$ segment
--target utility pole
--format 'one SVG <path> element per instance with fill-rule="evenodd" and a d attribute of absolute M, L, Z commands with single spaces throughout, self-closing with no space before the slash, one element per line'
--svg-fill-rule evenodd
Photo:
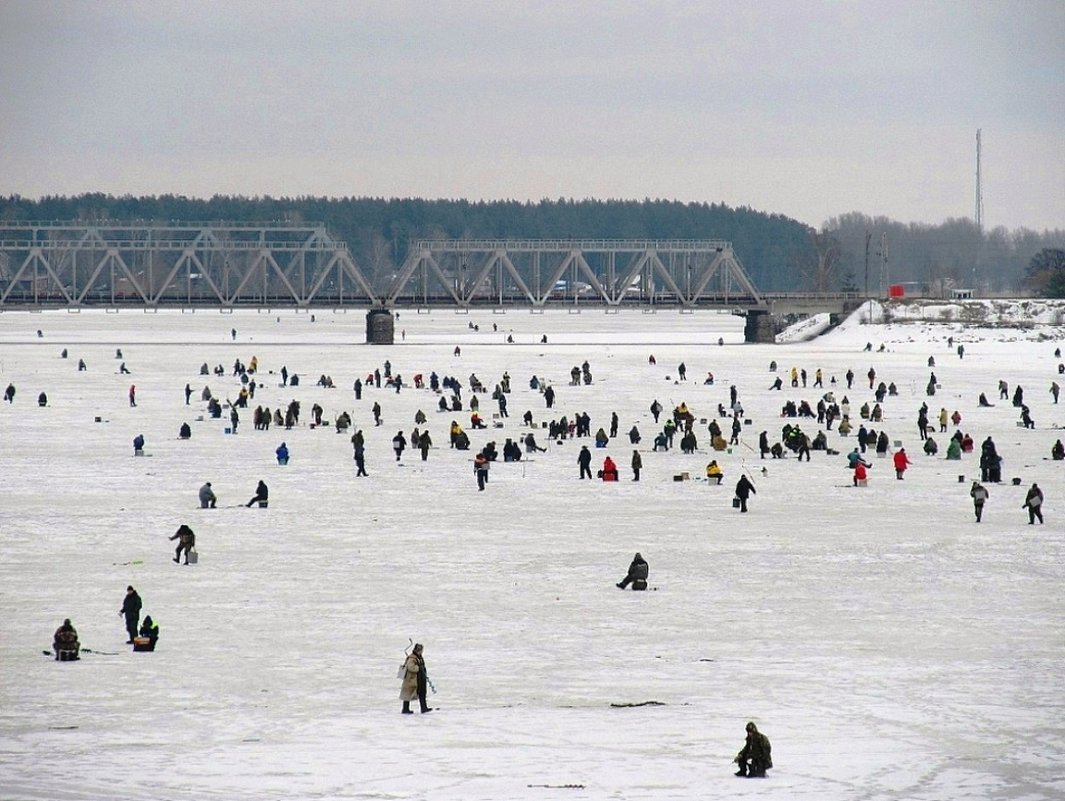
<path fill-rule="evenodd" d="M 978 245 L 978 251 L 972 269 L 972 288 L 975 292 L 977 280 L 977 263 L 979 259 L 979 254 L 983 247 L 983 208 L 982 185 L 982 166 L 981 162 L 982 154 L 981 129 L 977 129 L 976 134 L 976 188 L 975 211 L 975 223 L 979 240 Z"/>
<path fill-rule="evenodd" d="M 976 187 L 975 210 L 975 224 L 978 232 L 982 235 L 983 229 L 983 209 L 981 151 L 982 147 L 981 138 L 981 129 L 977 129 L 976 134 Z"/>
<path fill-rule="evenodd" d="M 865 235 L 865 285 L 864 287 L 865 295 L 868 299 L 869 293 L 869 262 L 870 250 L 871 234 L 868 230 Z"/>
<path fill-rule="evenodd" d="M 881 234 L 879 249 L 878 255 L 880 259 L 880 291 L 882 296 L 884 295 L 889 277 L 887 270 L 887 264 L 888 258 L 887 251 L 886 232 Z"/>

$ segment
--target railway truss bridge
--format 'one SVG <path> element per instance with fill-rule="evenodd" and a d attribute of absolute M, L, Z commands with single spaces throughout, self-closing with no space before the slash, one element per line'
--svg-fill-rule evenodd
<path fill-rule="evenodd" d="M 861 301 L 853 295 L 767 294 L 756 289 L 727 240 L 622 240 L 426 239 L 410 242 L 405 260 L 397 267 L 387 257 L 372 265 L 360 265 L 345 243 L 332 237 L 323 225 L 292 225 L 284 223 L 161 223 L 0 222 L 0 310 L 60 308 L 312 308 L 365 307 L 376 311 L 404 308 L 527 308 L 534 311 L 550 308 L 617 310 L 624 307 L 665 310 L 728 309 L 765 328 L 771 315 L 793 312 L 841 311 Z M 748 331 L 748 339 L 765 341 L 764 335 Z"/>

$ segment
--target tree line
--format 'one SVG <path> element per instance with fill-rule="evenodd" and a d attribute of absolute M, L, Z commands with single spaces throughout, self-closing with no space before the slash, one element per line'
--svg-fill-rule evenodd
<path fill-rule="evenodd" d="M 890 283 L 922 282 L 934 291 L 957 285 L 998 292 L 1022 289 L 1029 280 L 1031 259 L 1044 248 L 1065 247 L 1065 229 L 1040 233 L 1028 230 L 980 232 L 969 220 L 950 220 L 938 225 L 910 224 L 853 213 L 830 219 L 819 232 L 787 216 L 716 203 L 688 203 L 664 200 L 545 199 L 533 202 L 419 198 L 216 196 L 204 199 L 174 195 L 140 196 L 93 193 L 28 199 L 15 195 L 0 198 L 0 221 L 158 222 L 286 222 L 296 225 L 323 223 L 332 235 L 347 242 L 355 259 L 369 275 L 379 277 L 393 273 L 403 263 L 410 241 L 423 238 L 614 239 L 726 239 L 758 288 L 765 291 L 865 289 L 867 234 L 872 242 L 870 292 L 879 292 L 882 263 Z"/>

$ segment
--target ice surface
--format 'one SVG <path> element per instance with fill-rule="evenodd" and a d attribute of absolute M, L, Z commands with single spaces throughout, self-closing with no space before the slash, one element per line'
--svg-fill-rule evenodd
<path fill-rule="evenodd" d="M 710 313 L 400 313 L 394 346 L 366 346 L 363 313 L 89 313 L 0 313 L 0 384 L 18 388 L 14 404 L 0 403 L 0 797 L 7 799 L 695 799 L 1059 799 L 1065 796 L 1065 558 L 1065 464 L 1047 460 L 1065 415 L 1050 397 L 1061 326 L 967 328 L 936 318 L 865 326 L 856 318 L 813 342 L 742 346 L 742 318 Z M 605 449 L 622 469 L 618 484 L 577 480 L 577 442 L 553 443 L 527 463 L 494 463 L 486 492 L 477 492 L 469 453 L 448 449 L 447 425 L 470 414 L 438 412 L 430 391 L 367 389 L 356 403 L 350 385 L 387 360 L 409 382 L 415 373 L 480 377 L 491 388 L 508 369 L 513 386 L 504 428 L 469 432 L 475 446 L 525 434 L 521 418 L 590 412 L 593 432 L 618 411 L 621 437 Z M 886 432 L 905 445 L 915 465 L 897 482 L 886 460 L 875 461 L 868 488 L 853 489 L 842 455 L 762 462 L 755 451 L 760 430 L 778 438 L 785 399 L 817 401 L 821 390 L 788 386 L 792 365 L 839 379 L 853 367 L 852 412 L 872 397 L 865 375 L 870 366 L 901 392 L 884 403 Z M 992 434 L 1004 459 L 1003 484 L 993 486 L 982 524 L 975 524 L 968 492 L 978 455 L 948 463 L 943 433 L 938 459 L 923 456 L 914 420 L 921 401 L 958 411 L 977 442 Z M 734 383 L 751 421 L 732 453 L 713 453 L 701 423 L 698 454 L 651 453 L 651 401 L 689 404 L 698 419 L 712 417 Z M 231 365 L 255 355 L 262 384 L 251 406 L 301 400 L 303 424 L 291 430 L 254 431 L 248 409 L 235 436 L 197 400 L 205 384 L 224 399 L 238 396 Z M 409 638 L 424 643 L 437 712 L 401 717 L 396 672 Z M 127 583 L 136 586 L 162 633 L 156 653 L 130 653 L 119 610 Z M 773 740 L 775 766 L 766 780 L 737 780 L 730 764 L 750 718 Z M 315 401 L 330 420 L 346 409 L 366 434 L 368 478 L 355 479 L 349 436 L 306 425 Z M 409 436 L 417 409 L 425 410 L 435 447 L 424 464 L 413 450 L 397 465 L 389 442 L 400 428 Z M 41 654 L 67 615 L 90 650 L 80 662 L 59 664 Z M 182 522 L 196 530 L 200 565 L 175 566 L 169 537 Z M 650 592 L 622 592 L 614 587 L 637 549 L 650 562 Z M 1023 386 L 1037 429 L 1017 428 L 1018 411 L 997 396 L 998 379 Z M 1028 526 L 1021 500 L 1033 480 L 1044 488 L 1046 525 Z M 743 469 L 752 472 L 757 491 L 746 516 L 731 508 L 732 486 Z M 627 430 L 636 422 L 642 433 L 643 480 L 632 483 Z M 725 486 L 672 479 L 683 470 L 699 478 L 710 457 L 725 465 Z M 533 374 L 550 380 L 558 393 L 554 411 L 527 384 Z M 209 479 L 221 499 L 217 510 L 198 510 L 196 490 Z M 271 486 L 270 509 L 244 509 L 260 478 Z M 570 388 L 569 369 L 588 359 L 595 383 Z M 925 398 L 931 354 L 942 390 Z M 785 390 L 770 391 L 769 361 L 777 360 Z M 279 387 L 282 364 L 303 380 L 296 389 Z M 202 362 L 228 368 L 224 378 L 198 376 Z M 143 432 L 148 457 L 133 458 L 131 441 Z M 273 455 L 282 440 L 293 456 L 283 469 Z M 832 433 L 829 445 L 845 453 L 856 443 Z M 375 429 L 369 409 L 378 400 L 385 424 Z M 314 386 L 320 374 L 332 375 L 337 390 Z M 495 402 L 482 395 L 480 412 L 490 421 Z M 184 420 L 194 429 L 191 441 L 176 439 Z M 133 375 L 118 375 L 117 347 Z M 129 384 L 137 384 L 137 408 L 126 402 Z M 982 390 L 997 406 L 976 408 Z M 967 348 L 959 360 L 947 337 Z M 675 382 L 681 360 L 689 381 Z"/>

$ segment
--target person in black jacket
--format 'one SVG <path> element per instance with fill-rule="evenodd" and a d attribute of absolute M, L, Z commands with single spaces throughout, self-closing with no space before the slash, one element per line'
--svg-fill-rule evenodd
<path fill-rule="evenodd" d="M 150 615 L 146 615 L 139 631 L 140 637 L 149 639 L 147 651 L 154 651 L 159 635 L 159 628 L 158 624 L 154 623 Z"/>
<path fill-rule="evenodd" d="M 589 478 L 587 479 L 592 479 L 592 475 L 590 470 L 591 454 L 587 447 L 588 446 L 583 446 L 578 456 L 578 463 L 580 470 L 580 479 Z"/>
<path fill-rule="evenodd" d="M 189 552 L 195 547 L 195 536 L 193 530 L 186 524 L 182 524 L 178 529 L 174 535 L 169 538 L 172 541 L 178 538 L 179 542 L 173 562 L 179 563 L 183 551 L 185 555 L 185 564 L 188 564 Z"/>
<path fill-rule="evenodd" d="M 257 502 L 260 508 L 266 508 L 268 504 L 268 497 L 269 493 L 268 488 L 264 481 L 259 480 L 256 490 L 256 494 L 245 506 L 249 508 Z"/>
<path fill-rule="evenodd" d="M 620 582 L 615 585 L 619 588 L 624 590 L 629 584 L 637 581 L 642 582 L 645 588 L 649 569 L 648 564 L 644 559 L 639 552 L 637 552 L 628 569 L 626 577 Z M 635 590 L 638 585 L 634 583 L 633 587 Z"/>
<path fill-rule="evenodd" d="M 125 623 L 127 632 L 129 636 L 127 644 L 132 644 L 135 636 L 137 636 L 139 619 L 139 614 L 142 607 L 142 602 L 140 596 L 132 586 L 128 586 L 127 591 L 122 608 L 119 614 L 125 617 Z"/>
<path fill-rule="evenodd" d="M 744 473 L 737 483 L 735 492 L 737 497 L 740 501 L 740 512 L 747 512 L 747 501 L 751 493 L 757 494 L 753 484 Z"/>

